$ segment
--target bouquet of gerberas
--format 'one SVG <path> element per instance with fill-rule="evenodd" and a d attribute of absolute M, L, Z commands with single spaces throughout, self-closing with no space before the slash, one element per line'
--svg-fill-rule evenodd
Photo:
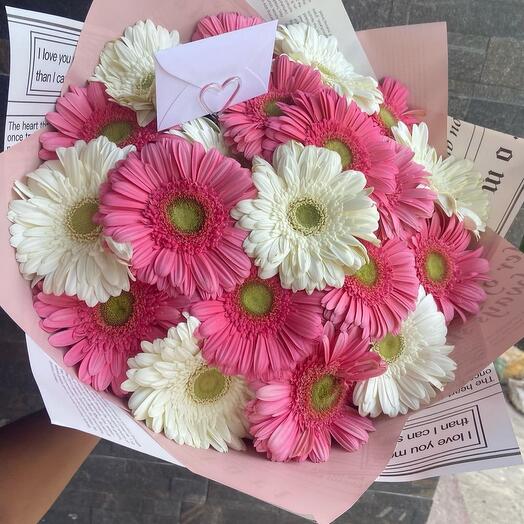
<path fill-rule="evenodd" d="M 179 44 L 178 34 L 146 20 L 127 28 L 120 39 L 108 43 L 87 86 L 70 87 L 47 118 L 53 129 L 42 134 L 40 157 L 47 161 L 14 187 L 19 196 L 10 205 L 11 239 L 23 275 L 35 286 L 34 306 L 54 347 L 66 348 L 64 364 L 78 367 L 79 379 L 97 389 L 128 397 L 133 416 L 177 443 L 223 451 L 246 448 L 242 438 L 253 437 L 255 448 L 275 461 L 326 461 L 334 441 L 350 453 L 366 443 L 373 426 L 370 417 L 404 414 L 429 402 L 454 376 L 453 346 L 446 343 L 447 325 L 454 317 L 477 313 L 485 295 L 480 283 L 487 278 L 488 264 L 476 242 L 486 223 L 488 204 L 481 177 L 468 161 L 438 158 L 418 111 L 408 108 L 409 89 L 391 77 L 378 82 L 356 73 L 333 39 L 302 23 L 279 26 L 267 93 L 159 134 L 155 125 L 154 52 Z M 206 38 L 263 22 L 234 12 L 201 19 L 192 39 Z"/>
<path fill-rule="evenodd" d="M 481 176 L 470 161 L 439 157 L 428 137 L 436 131 L 421 120 L 436 113 L 430 102 L 411 109 L 409 87 L 389 75 L 380 81 L 358 74 L 331 38 L 302 23 L 278 26 L 267 93 L 165 131 L 156 129 L 154 54 L 179 44 L 177 29 L 197 40 L 262 23 L 261 18 L 228 12 L 193 20 L 207 13 L 205 2 L 195 2 L 190 13 L 182 16 L 183 2 L 157 0 L 155 19 L 171 26 L 167 29 L 145 19 L 148 6 L 135 3 L 118 18 L 120 2 L 97 3 L 88 17 L 67 82 L 68 88 L 47 118 L 51 128 L 33 136 L 0 157 L 0 165 L 8 174 L 2 194 L 9 199 L 10 238 L 23 279 L 18 277 L 14 257 L 3 257 L 2 305 L 54 360 L 76 370 L 79 379 L 100 392 L 108 391 L 114 403 L 126 403 L 133 416 L 147 426 L 164 449 L 194 471 L 294 511 L 327 522 L 354 502 L 384 467 L 404 422 L 401 416 L 430 402 L 450 381 L 457 388 L 514 342 L 520 296 L 509 298 L 505 287 L 488 295 L 488 307 L 513 307 L 517 313 L 476 316 L 487 295 L 483 289 L 491 260 L 495 287 L 509 278 L 506 269 L 517 272 L 521 260 L 486 229 L 488 203 Z M 29 313 L 28 280 L 33 286 L 32 300 L 48 342 Z M 211 448 L 249 451 L 225 455 L 196 448 Z M 273 461 L 305 463 L 274 465 L 259 459 L 253 448 Z M 12 185 L 18 197 L 7 196 Z"/>

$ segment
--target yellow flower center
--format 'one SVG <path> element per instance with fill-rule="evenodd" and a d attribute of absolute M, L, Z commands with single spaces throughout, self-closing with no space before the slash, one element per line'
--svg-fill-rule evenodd
<path fill-rule="evenodd" d="M 297 231 L 307 236 L 321 231 L 325 225 L 326 221 L 326 211 L 323 205 L 307 197 L 296 200 L 289 205 L 288 212 L 288 220 L 292 227 Z"/>
<path fill-rule="evenodd" d="M 119 144 L 130 136 L 133 128 L 129 122 L 125 121 L 116 121 L 110 123 L 103 127 L 101 131 L 101 135 L 106 136 L 112 143 Z"/>
<path fill-rule="evenodd" d="M 368 263 L 364 264 L 353 276 L 361 282 L 364 286 L 371 287 L 377 282 L 379 275 L 377 266 L 373 259 L 370 259 Z"/>
<path fill-rule="evenodd" d="M 330 374 L 326 374 L 314 382 L 311 388 L 310 400 L 312 409 L 318 413 L 321 413 L 330 410 L 339 400 L 342 390 L 341 385 L 337 378 Z"/>
<path fill-rule="evenodd" d="M 386 362 L 391 363 L 398 359 L 405 349 L 405 338 L 401 335 L 394 335 L 389 333 L 384 337 L 373 344 L 373 350 L 378 353 Z"/>
<path fill-rule="evenodd" d="M 425 262 L 425 268 L 427 277 L 431 280 L 435 282 L 440 282 L 444 280 L 448 272 L 448 266 L 445 258 L 438 252 L 432 251 L 427 256 Z"/>
<path fill-rule="evenodd" d="M 200 403 L 214 403 L 226 394 L 229 388 L 231 382 L 231 378 L 222 374 L 216 368 L 203 365 L 192 376 L 189 382 L 188 392 L 193 401 Z"/>
<path fill-rule="evenodd" d="M 262 282 L 254 281 L 256 282 L 248 282 L 242 285 L 240 289 L 239 298 L 240 304 L 245 312 L 252 316 L 259 317 L 264 316 L 270 313 L 273 307 L 274 299 L 274 295 L 272 289 L 267 285 Z"/>
<path fill-rule="evenodd" d="M 383 124 L 389 129 L 397 125 L 398 121 L 394 116 L 386 107 L 382 105 L 379 110 L 379 117 Z"/>
<path fill-rule="evenodd" d="M 66 215 L 66 225 L 70 233 L 71 237 L 75 240 L 83 242 L 91 242 L 95 240 L 99 237 L 102 228 L 92 220 L 98 209 L 98 201 L 95 199 L 84 199 L 73 206 L 69 209 Z"/>
<path fill-rule="evenodd" d="M 198 233 L 203 227 L 205 220 L 205 212 L 203 207 L 197 200 L 190 198 L 176 198 L 167 206 L 166 213 L 169 221 L 175 230 L 182 234 L 189 235 Z"/>
<path fill-rule="evenodd" d="M 138 93 L 143 94 L 149 91 L 155 79 L 155 73 L 152 71 L 147 73 L 137 82 L 135 87 L 138 92 Z"/>
<path fill-rule="evenodd" d="M 100 305 L 100 311 L 103 321 L 109 326 L 121 326 L 127 323 L 133 314 L 134 306 L 134 296 L 129 292 L 123 291 L 118 297 L 110 297 L 108 301 Z"/>
<path fill-rule="evenodd" d="M 348 169 L 351 165 L 353 161 L 353 154 L 349 147 L 345 143 L 340 140 L 336 139 L 328 139 L 323 145 L 323 147 L 339 154 L 341 161 L 343 169 Z"/>

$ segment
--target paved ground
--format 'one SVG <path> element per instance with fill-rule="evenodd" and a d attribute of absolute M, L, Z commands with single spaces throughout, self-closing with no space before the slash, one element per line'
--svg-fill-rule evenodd
<path fill-rule="evenodd" d="M 356 29 L 444 20 L 448 21 L 450 73 L 450 114 L 468 121 L 520 136 L 524 135 L 524 62 L 524 0 L 345 0 L 347 7 Z M 81 524 L 223 524 L 251 522 L 258 524 L 284 524 L 306 522 L 299 518 L 175 467 L 105 442 L 98 446 L 42 522 L 53 524 L 77 522 Z M 437 493 L 435 511 L 432 522 L 464 523 L 503 522 L 500 512 L 491 512 L 494 491 L 499 491 L 497 506 L 515 504 L 501 488 L 522 482 L 522 472 L 513 468 L 509 473 L 500 471 L 470 474 L 446 481 Z M 390 523 L 397 522 L 419 524 L 426 522 L 436 487 L 436 479 L 407 484 L 375 484 L 349 512 L 336 522 L 343 523 Z M 0 341 L 9 358 L 3 358 L 0 370 L 0 425 L 40 409 L 42 403 L 29 369 L 22 332 L 0 311 Z M 13 0 L 7 4 L 37 10 L 83 20 L 90 2 L 86 0 Z M 8 83 L 8 35 L 3 7 L 6 2 L 0 2 L 0 131 L 3 127 Z M 523 213 L 510 232 L 510 241 L 519 244 L 524 228 Z M 456 509 L 453 519 L 447 512 Z"/>

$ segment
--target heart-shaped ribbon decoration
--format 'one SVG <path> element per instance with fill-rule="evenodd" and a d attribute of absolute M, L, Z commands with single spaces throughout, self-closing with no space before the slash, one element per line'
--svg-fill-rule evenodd
<path fill-rule="evenodd" d="M 213 82 L 202 87 L 199 94 L 199 99 L 202 106 L 209 114 L 223 111 L 226 108 L 230 105 L 240 89 L 241 85 L 241 80 L 239 76 L 234 76 L 227 79 L 221 84 Z M 224 101 L 225 96 L 228 98 Z"/>

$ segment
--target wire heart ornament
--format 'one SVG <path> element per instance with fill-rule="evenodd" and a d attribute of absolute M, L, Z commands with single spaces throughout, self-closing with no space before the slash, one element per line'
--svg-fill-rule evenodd
<path fill-rule="evenodd" d="M 202 87 L 199 94 L 199 100 L 202 106 L 207 112 L 209 114 L 220 112 L 229 106 L 234 99 L 241 87 L 241 78 L 237 76 L 233 76 L 228 78 L 221 83 L 213 82 L 207 84 Z M 223 94 L 228 92 L 230 86 L 234 86 L 233 90 L 224 103 L 219 107 L 217 107 L 216 101 L 220 99 L 221 95 L 226 96 Z M 214 98 L 213 105 L 211 98 Z"/>

